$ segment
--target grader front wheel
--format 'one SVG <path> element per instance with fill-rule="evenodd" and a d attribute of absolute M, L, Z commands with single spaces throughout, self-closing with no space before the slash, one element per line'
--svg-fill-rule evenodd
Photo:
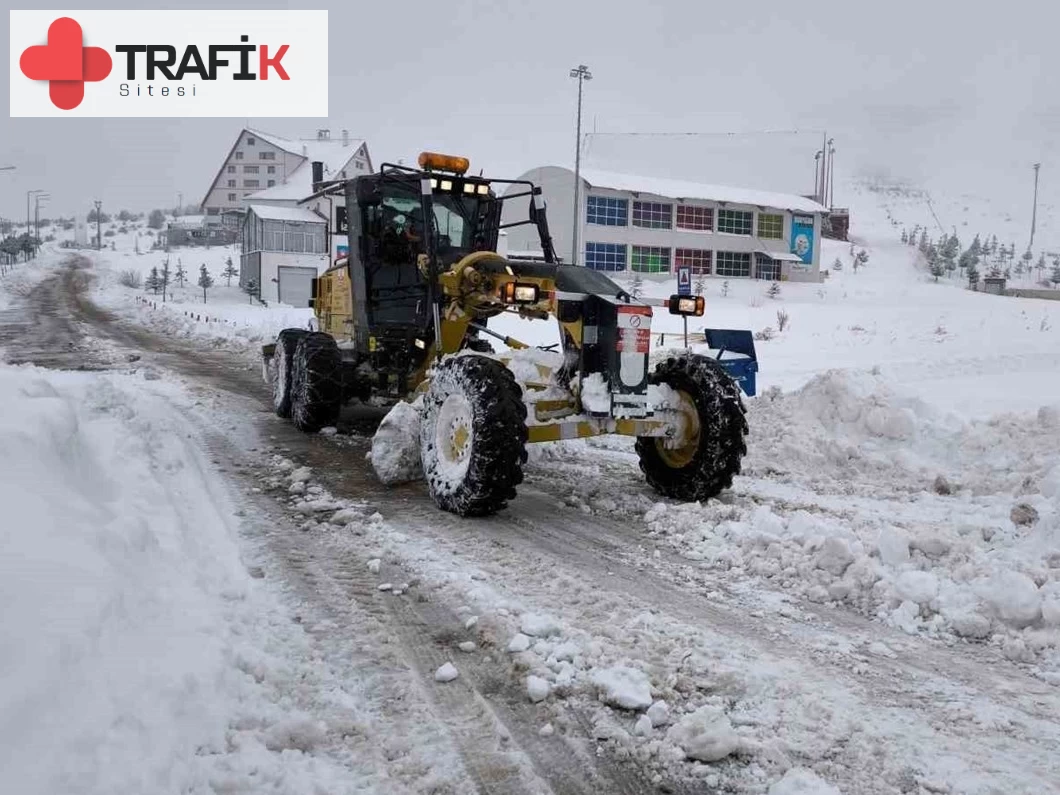
<path fill-rule="evenodd" d="M 462 355 L 442 361 L 434 371 L 425 397 L 421 428 L 421 455 L 425 479 L 432 497 L 440 508 L 462 516 L 486 516 L 503 509 L 516 494 L 516 488 L 523 478 L 522 467 L 527 458 L 525 448 L 527 439 L 526 410 L 521 391 L 510 370 L 497 360 L 477 355 Z"/>
<path fill-rule="evenodd" d="M 716 360 L 695 354 L 671 358 L 660 364 L 651 378 L 652 384 L 668 386 L 672 392 L 674 406 L 681 417 L 682 435 L 676 439 L 653 437 L 638 437 L 636 448 L 647 482 L 662 495 L 689 502 L 710 499 L 732 485 L 733 477 L 740 472 L 742 458 L 746 453 L 745 437 L 748 431 L 744 408 L 738 387 Z"/>

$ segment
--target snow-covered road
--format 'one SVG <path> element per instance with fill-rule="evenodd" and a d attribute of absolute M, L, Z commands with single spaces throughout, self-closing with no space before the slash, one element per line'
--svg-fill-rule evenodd
<path fill-rule="evenodd" d="M 641 481 L 628 446 L 617 440 L 555 446 L 533 451 L 526 485 L 507 513 L 473 522 L 438 512 L 419 484 L 384 490 L 365 463 L 367 438 L 348 433 L 365 418 L 345 415 L 339 434 L 303 436 L 272 416 L 255 361 L 247 354 L 159 336 L 93 307 L 82 270 L 60 266 L 23 292 L 0 322 L 0 346 L 23 360 L 66 369 L 88 362 L 107 373 L 57 375 L 34 369 L 2 369 L 12 401 L 52 389 L 81 432 L 119 440 L 94 466 L 110 484 L 89 494 L 155 542 L 172 526 L 194 554 L 145 552 L 136 595 L 147 606 L 168 583 L 208 622 L 193 627 L 181 612 L 152 622 L 146 607 L 112 628 L 116 639 L 148 652 L 127 682 L 99 684 L 110 711 L 57 697 L 67 680 L 27 654 L 22 670 L 35 672 L 36 690 L 14 678 L 10 693 L 42 693 L 0 726 L 8 761 L 30 793 L 75 771 L 93 770 L 70 791 L 106 791 L 459 792 L 832 792 L 1049 792 L 1060 778 L 1056 640 L 1048 624 L 1051 536 L 1012 533 L 1011 490 L 1022 487 L 1045 527 L 1055 527 L 1057 509 L 1045 493 L 1056 461 L 1057 430 L 1046 412 L 1037 428 L 1016 421 L 955 424 L 869 375 L 828 374 L 802 391 L 755 401 L 747 470 L 726 498 L 702 507 L 661 504 Z M 8 529 L 15 560 L 64 541 L 62 530 L 86 521 L 123 566 L 130 529 L 48 512 L 45 535 L 27 535 L 24 520 Z M 96 612 L 53 640 L 83 644 L 69 668 L 79 677 L 110 670 L 108 646 L 82 642 Z M 141 745 L 71 722 L 65 735 L 46 731 L 65 712 L 136 728 Z M 81 482 L 60 455 L 4 496 L 16 505 L 57 470 L 62 481 Z M 174 644 L 198 629 L 211 642 L 170 654 L 149 640 L 172 622 Z M 54 592 L 15 579 L 12 593 L 45 594 L 60 617 L 68 578 L 57 572 Z M 5 622 L 5 643 L 35 637 L 33 621 Z M 166 675 L 210 709 L 183 708 Z M 435 672 L 448 661 L 460 675 L 450 683 L 435 682 Z M 58 511 L 69 503 L 58 490 L 37 503 Z M 26 444 L 39 446 L 56 435 L 32 432 Z M 50 753 L 70 764 L 38 765 Z"/>

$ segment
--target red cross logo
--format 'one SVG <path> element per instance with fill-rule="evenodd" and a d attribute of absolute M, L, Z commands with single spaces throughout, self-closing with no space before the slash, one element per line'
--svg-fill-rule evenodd
<path fill-rule="evenodd" d="M 20 60 L 21 71 L 30 80 L 49 80 L 49 95 L 54 105 L 63 110 L 71 110 L 80 104 L 84 96 L 84 85 L 86 81 L 101 81 L 110 74 L 112 67 L 112 58 L 106 50 L 96 47 L 83 47 L 81 26 L 72 18 L 64 17 L 56 20 L 48 27 L 48 45 L 32 46 L 23 51 Z"/>

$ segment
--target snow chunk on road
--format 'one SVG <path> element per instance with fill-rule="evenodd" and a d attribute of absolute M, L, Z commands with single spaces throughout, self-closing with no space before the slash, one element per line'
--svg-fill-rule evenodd
<path fill-rule="evenodd" d="M 561 627 L 557 619 L 549 615 L 537 614 L 527 614 L 522 617 L 520 624 L 520 629 L 522 634 L 534 637 L 545 638 L 561 634 Z"/>
<path fill-rule="evenodd" d="M 1041 618 L 1042 596 L 1033 580 L 1021 573 L 1012 571 L 999 573 L 981 588 L 981 595 L 995 610 L 999 618 L 1004 622 L 1016 628 L 1025 628 Z"/>
<path fill-rule="evenodd" d="M 458 670 L 451 662 L 447 662 L 437 669 L 434 675 L 435 681 L 442 683 L 448 683 L 458 678 L 459 674 Z"/>
<path fill-rule="evenodd" d="M 669 707 L 666 701 L 660 700 L 651 705 L 646 714 L 651 721 L 653 727 L 660 727 L 670 722 L 670 712 Z"/>
<path fill-rule="evenodd" d="M 910 560 L 909 544 L 909 539 L 902 531 L 892 527 L 885 527 L 880 530 L 877 540 L 877 548 L 881 561 L 888 566 L 898 567 Z"/>
<path fill-rule="evenodd" d="M 913 571 L 906 571 L 899 576 L 895 583 L 896 593 L 901 600 L 924 604 L 931 602 L 938 595 L 939 585 L 937 576 L 931 572 Z"/>
<path fill-rule="evenodd" d="M 378 558 L 373 558 L 367 562 L 366 566 L 371 573 L 376 574 L 380 571 L 381 564 L 381 560 Z"/>
<path fill-rule="evenodd" d="M 295 483 L 304 483 L 310 480 L 311 476 L 311 468 L 304 466 L 296 469 L 292 472 L 289 478 L 292 484 Z"/>
<path fill-rule="evenodd" d="M 551 688 L 547 680 L 540 677 L 531 675 L 527 679 L 527 692 L 528 696 L 532 702 L 537 703 L 546 699 L 551 692 Z"/>
<path fill-rule="evenodd" d="M 705 706 L 683 717 L 667 734 L 667 739 L 682 749 L 688 758 L 704 762 L 713 762 L 721 760 L 734 752 L 739 747 L 739 738 L 723 710 L 712 706 Z"/>
<path fill-rule="evenodd" d="M 633 733 L 635 736 L 646 737 L 651 736 L 654 727 L 652 722 L 647 715 L 641 715 L 636 722 L 633 728 Z"/>
<path fill-rule="evenodd" d="M 822 780 L 813 772 L 806 768 L 792 768 L 786 772 L 783 778 L 771 785 L 768 791 L 768 795 L 841 795 L 840 790 Z"/>
<path fill-rule="evenodd" d="M 295 750 L 307 753 L 320 744 L 326 738 L 326 727 L 323 722 L 306 718 L 293 718 L 276 723 L 265 732 L 263 739 L 266 748 L 272 751 Z"/>
<path fill-rule="evenodd" d="M 836 576 L 841 576 L 846 569 L 855 559 L 846 540 L 833 536 L 825 540 L 815 559 L 815 565 L 820 569 L 827 571 Z"/>
<path fill-rule="evenodd" d="M 369 458 L 379 480 L 386 485 L 392 485 L 419 480 L 423 477 L 421 458 L 420 435 L 420 409 L 422 397 L 414 403 L 400 402 L 394 406 L 382 421 L 373 437 Z"/>
<path fill-rule="evenodd" d="M 526 651 L 530 648 L 531 640 L 527 635 L 521 633 L 517 633 L 510 642 L 507 648 L 508 652 L 513 653 L 517 653 Z"/>
<path fill-rule="evenodd" d="M 628 710 L 639 710 L 648 708 L 653 702 L 649 677 L 642 671 L 628 666 L 617 666 L 609 668 L 593 670 L 591 681 L 597 687 L 603 700 L 607 703 Z"/>

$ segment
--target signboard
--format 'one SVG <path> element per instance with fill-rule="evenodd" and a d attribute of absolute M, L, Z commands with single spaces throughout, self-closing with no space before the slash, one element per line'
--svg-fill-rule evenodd
<path fill-rule="evenodd" d="M 336 258 L 340 258 L 349 255 L 349 249 L 348 245 L 340 244 L 336 246 Z"/>
<path fill-rule="evenodd" d="M 344 235 L 348 235 L 348 224 L 347 209 L 343 206 L 335 207 L 335 227 L 334 234 Z"/>
<path fill-rule="evenodd" d="M 791 252 L 798 256 L 803 264 L 812 265 L 814 253 L 814 216 L 792 215 Z"/>
<path fill-rule="evenodd" d="M 690 296 L 692 293 L 692 270 L 691 265 L 677 265 L 677 282 L 678 294 L 682 296 Z"/>

